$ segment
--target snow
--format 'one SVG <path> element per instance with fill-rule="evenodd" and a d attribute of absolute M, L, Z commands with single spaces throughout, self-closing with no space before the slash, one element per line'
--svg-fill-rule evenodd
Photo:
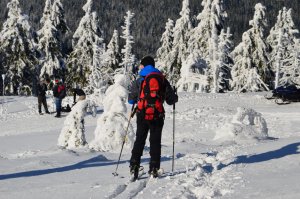
<path fill-rule="evenodd" d="M 95 150 L 102 151 L 110 151 L 114 150 L 117 151 L 124 141 L 124 137 L 126 137 L 125 147 L 132 148 L 134 141 L 135 136 L 132 125 L 128 121 L 126 114 L 127 110 L 126 103 L 128 96 L 128 92 L 126 88 L 126 76 L 119 74 L 115 76 L 115 84 L 112 85 L 107 89 L 103 104 L 104 108 L 104 112 L 99 118 L 97 122 L 97 126 L 95 132 L 95 139 L 91 142 L 90 147 Z"/>
<path fill-rule="evenodd" d="M 64 125 L 58 139 L 58 146 L 65 148 L 71 149 L 80 147 L 84 147 L 86 145 L 84 121 L 84 117 L 86 113 L 86 110 L 88 105 L 88 101 L 86 100 L 80 100 L 72 107 L 72 111 L 67 115 L 65 122 L 64 120 Z"/>
<path fill-rule="evenodd" d="M 176 105 L 175 162 L 175 171 L 171 176 L 172 150 L 172 106 L 166 106 L 166 117 L 162 140 L 162 167 L 165 172 L 160 179 L 152 179 L 148 181 L 147 174 L 142 179 L 132 183 L 127 183 L 129 178 L 129 161 L 131 148 L 124 148 L 118 170 L 119 176 L 115 177 L 111 174 L 115 171 L 120 149 L 115 151 L 95 151 L 85 147 L 70 149 L 62 149 L 57 146 L 57 141 L 67 119 L 72 113 L 62 113 L 62 118 L 56 118 L 52 115 L 39 115 L 37 108 L 37 99 L 33 97 L 20 97 L 10 96 L 0 97 L 0 107 L 6 110 L 0 117 L 0 198 L 21 198 L 25 199 L 42 198 L 137 198 L 270 198 L 299 198 L 300 137 L 300 103 L 295 103 L 280 106 L 264 98 L 265 92 L 259 93 L 229 93 L 223 94 L 201 93 L 179 93 L 179 101 Z M 99 119 L 106 112 L 99 106 L 96 118 L 87 112 L 85 118 L 85 137 L 88 144 L 94 139 L 94 133 Z M 229 125 L 242 127 L 239 136 L 233 136 L 227 127 L 222 135 L 220 130 Z M 149 158 L 149 145 L 148 140 L 141 163 L 147 171 Z M 47 98 L 50 111 L 53 107 L 51 98 Z M 136 119 L 132 118 L 131 124 L 136 128 Z M 227 139 L 221 140 L 214 139 L 220 135 Z M 127 105 L 127 116 L 130 111 L 130 105 Z M 63 106 L 68 102 L 67 98 L 63 100 Z"/>

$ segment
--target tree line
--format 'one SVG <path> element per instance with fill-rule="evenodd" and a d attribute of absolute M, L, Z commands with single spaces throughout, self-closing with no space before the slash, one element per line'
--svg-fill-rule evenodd
<path fill-rule="evenodd" d="M 165 72 L 181 90 L 216 92 L 231 90 L 247 91 L 267 90 L 274 87 L 275 65 L 289 64 L 289 72 L 277 68 L 277 85 L 281 76 L 287 77 L 284 81 L 290 78 L 292 69 L 298 64 L 298 50 L 299 33 L 293 21 L 292 10 L 284 7 L 277 13 L 276 22 L 270 31 L 270 25 L 267 6 L 257 2 L 252 9 L 256 11 L 248 21 L 248 27 L 237 40 L 234 36 L 235 29 L 231 27 L 229 22 L 231 9 L 227 10 L 231 6 L 229 2 L 217 0 L 205 0 L 200 4 L 201 8 L 194 11 L 193 1 L 183 0 L 178 7 L 182 9 L 178 11 L 179 15 L 173 21 L 171 15 L 167 17 L 163 31 L 158 36 L 155 32 L 160 27 L 155 25 L 147 26 L 163 21 L 158 18 L 160 9 L 155 9 L 151 1 L 138 2 L 132 1 L 127 4 L 111 1 L 109 5 L 99 1 L 87 0 L 86 4 L 81 5 L 83 13 L 79 21 L 74 16 L 81 12 L 73 12 L 73 18 L 68 20 L 66 9 L 76 4 L 68 5 L 69 1 L 62 4 L 63 0 L 45 0 L 44 7 L 38 10 L 43 14 L 36 19 L 34 13 L 36 9 L 31 5 L 23 4 L 29 7 L 28 18 L 22 7 L 21 0 L 10 0 L 7 5 L 6 19 L 1 30 L 0 43 L 0 55 L 1 63 L 0 70 L 8 75 L 7 86 L 10 93 L 19 93 L 18 89 L 23 85 L 33 88 L 37 81 L 41 78 L 60 77 L 70 85 L 75 83 L 88 89 L 92 92 L 113 82 L 113 76 L 119 72 L 118 67 L 124 69 L 127 74 L 131 73 L 130 69 L 140 58 L 144 49 L 147 54 L 151 54 L 157 58 L 158 67 Z M 118 20 L 113 20 L 118 17 L 117 13 L 121 13 L 134 5 L 140 5 L 135 7 L 136 12 L 129 10 Z M 168 1 L 160 2 L 161 7 L 168 7 Z M 110 21 L 103 22 L 105 14 L 110 16 Z M 70 21 L 76 22 L 76 29 L 72 31 L 73 25 Z M 109 35 L 109 28 L 113 28 L 113 35 Z M 117 21 L 118 25 L 111 25 Z M 283 51 L 289 53 L 284 56 Z M 108 29 L 104 24 L 110 25 Z M 297 76 L 298 72 L 291 75 Z"/>
<path fill-rule="evenodd" d="M 168 18 L 175 20 L 179 17 L 179 13 L 181 9 L 182 0 L 121 0 L 103 0 L 94 2 L 94 10 L 98 13 L 100 26 L 104 32 L 104 40 L 107 44 L 113 33 L 114 29 L 121 31 L 121 26 L 123 22 L 123 17 L 129 9 L 135 14 L 132 27 L 134 40 L 133 52 L 140 58 L 146 54 L 154 54 L 160 45 L 160 38 L 164 30 L 165 23 Z M 275 23 L 278 12 L 282 7 L 293 8 L 293 16 L 296 26 L 300 29 L 300 2 L 293 0 L 227 0 L 223 2 L 229 18 L 225 21 L 225 27 L 230 27 L 233 35 L 233 41 L 235 45 L 241 41 L 242 33 L 249 28 L 249 20 L 253 17 L 254 11 L 254 5 L 259 2 L 263 3 L 267 8 L 266 17 L 269 21 L 269 26 L 267 32 Z M 68 54 L 71 50 L 71 39 L 73 34 L 77 27 L 80 20 L 84 14 L 82 7 L 86 1 L 78 0 L 62 0 L 65 10 L 65 18 L 71 31 L 64 37 L 64 49 Z M 40 20 L 44 6 L 44 1 L 38 0 L 20 0 L 20 2 L 23 12 L 28 15 L 34 29 L 40 29 Z M 190 0 L 191 15 L 195 22 L 195 17 L 202 9 L 201 0 Z M 7 10 L 6 6 L 9 0 L 0 0 L 0 25 L 2 25 L 7 16 Z"/>

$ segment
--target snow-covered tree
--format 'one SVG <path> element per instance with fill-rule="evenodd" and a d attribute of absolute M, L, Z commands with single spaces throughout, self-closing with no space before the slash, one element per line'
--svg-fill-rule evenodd
<path fill-rule="evenodd" d="M 157 60 L 156 64 L 158 68 L 166 74 L 170 74 L 171 66 L 173 62 L 173 60 L 170 60 L 170 52 L 172 51 L 173 43 L 173 35 L 174 21 L 170 19 L 168 19 L 168 20 L 165 27 L 165 31 L 162 35 L 161 40 L 160 38 L 161 43 L 161 47 L 157 50 L 156 54 Z"/>
<path fill-rule="evenodd" d="M 211 36 L 209 40 L 209 53 L 208 64 L 209 62 L 208 78 L 210 86 L 210 91 L 213 93 L 218 93 L 219 91 L 219 80 L 220 66 L 220 62 L 218 59 L 218 35 L 217 30 L 215 26 L 213 26 L 211 30 Z"/>
<path fill-rule="evenodd" d="M 300 40 L 298 39 L 296 39 L 292 49 L 289 51 L 291 52 L 289 56 L 285 62 L 282 63 L 284 63 L 284 67 L 282 71 L 282 75 L 280 79 L 279 80 L 279 85 L 285 85 L 286 83 L 293 84 L 299 84 L 300 82 L 300 78 L 299 80 L 300 74 Z"/>
<path fill-rule="evenodd" d="M 121 56 L 120 52 L 119 43 L 119 35 L 117 30 L 114 30 L 114 32 L 110 41 L 108 45 L 107 44 L 107 49 L 105 53 L 105 61 L 104 59 L 105 66 L 113 71 L 119 68 Z"/>
<path fill-rule="evenodd" d="M 34 81 L 36 73 L 35 67 L 37 63 L 35 46 L 32 35 L 34 34 L 28 21 L 28 16 L 21 13 L 20 5 L 18 0 L 11 0 L 7 5 L 8 11 L 7 15 L 8 17 L 6 21 L 4 22 L 3 27 L 0 33 L 0 56 L 2 60 L 1 66 L 3 65 L 7 80 L 10 80 L 8 86 L 10 94 L 11 93 L 17 94 L 18 87 L 22 85 L 28 85 L 32 88 Z"/>
<path fill-rule="evenodd" d="M 297 35 L 299 32 L 296 28 L 293 21 L 291 13 L 291 9 L 287 10 L 285 7 L 279 11 L 276 24 L 272 27 L 270 31 L 270 35 L 268 36 L 267 41 L 272 47 L 272 51 L 270 54 L 270 60 L 272 67 L 276 74 L 275 81 L 275 88 L 288 82 L 298 81 L 296 77 L 299 75 L 299 67 L 297 64 L 299 58 L 297 54 L 298 54 L 297 48 L 299 48 L 297 42 L 298 42 Z"/>
<path fill-rule="evenodd" d="M 251 28 L 243 34 L 242 42 L 236 47 L 232 53 L 232 56 L 234 61 L 234 65 L 232 69 L 232 76 L 233 80 L 232 84 L 232 88 L 237 91 L 255 91 L 268 90 L 268 85 L 272 83 L 273 75 L 268 63 L 268 58 L 269 48 L 264 39 L 263 35 L 265 26 L 266 26 L 265 11 L 266 8 L 259 2 L 255 7 L 254 17 L 249 23 L 252 28 Z M 253 78 L 255 79 L 248 79 Z"/>
<path fill-rule="evenodd" d="M 197 19 L 199 22 L 197 26 L 191 31 L 191 36 L 190 36 L 188 44 L 189 44 L 188 48 L 188 52 L 190 53 L 194 52 L 198 53 L 201 57 L 206 59 L 209 55 L 209 42 L 207 42 L 211 39 L 212 35 L 212 29 L 215 28 L 216 34 L 219 35 L 224 26 L 224 22 L 227 15 L 226 11 L 224 9 L 223 4 L 223 0 L 203 0 L 201 4 L 203 8 L 202 12 L 198 14 Z"/>
<path fill-rule="evenodd" d="M 219 38 L 220 32 L 223 27 L 224 19 L 227 15 L 223 8 L 223 0 L 211 0 L 213 1 L 208 0 L 204 5 L 205 11 L 199 14 L 200 23 L 198 24 L 204 29 L 208 28 L 208 32 L 203 34 L 209 36 L 207 39 L 208 43 L 208 47 L 206 50 L 204 46 L 202 46 L 202 50 L 196 50 L 196 52 L 203 52 L 202 56 L 207 59 L 208 63 L 208 82 L 210 86 L 210 91 L 214 93 L 218 93 L 221 89 L 219 86 L 221 66 L 221 61 L 219 58 L 220 51 L 219 46 Z M 204 21 L 207 20 L 207 22 Z M 200 38 L 203 39 L 203 37 Z"/>
<path fill-rule="evenodd" d="M 125 143 L 128 148 L 131 148 L 134 142 L 135 135 L 132 126 L 128 124 L 128 119 L 126 115 L 127 113 L 126 103 L 128 95 L 126 77 L 124 74 L 119 74 L 115 76 L 115 84 L 110 86 L 107 90 L 103 105 L 104 105 L 104 111 L 98 120 L 96 129 L 94 133 L 95 136 L 93 141 L 88 145 L 93 149 L 99 151 L 113 151 L 120 150 L 121 145 L 125 139 Z M 128 125 L 129 125 L 128 131 L 126 136 L 126 130 Z"/>
<path fill-rule="evenodd" d="M 67 33 L 69 29 L 66 22 L 65 17 L 65 13 L 63 5 L 61 2 L 61 0 L 54 0 L 52 7 L 51 18 L 54 23 L 54 25 L 56 28 L 59 34 L 59 38 L 61 42 L 62 37 Z"/>
<path fill-rule="evenodd" d="M 105 46 L 104 46 L 102 37 L 102 32 L 99 26 L 99 22 L 98 17 L 96 12 L 92 12 L 92 0 L 87 0 L 87 3 L 83 7 L 85 14 L 81 20 L 78 27 L 73 36 L 73 40 L 72 42 L 74 47 L 67 61 L 68 77 L 66 80 L 69 85 L 77 84 L 81 87 L 85 87 L 89 85 L 90 81 L 90 75 L 93 71 L 97 71 L 101 70 L 98 67 L 102 66 L 101 61 L 101 55 L 103 55 Z M 99 77 L 97 74 L 92 77 Z"/>
<path fill-rule="evenodd" d="M 88 105 L 88 101 L 86 100 L 79 100 L 72 108 L 72 110 L 68 115 L 65 121 L 64 120 L 64 125 L 59 136 L 58 141 L 58 146 L 69 149 L 71 149 L 85 146 L 87 143 L 85 136 L 84 116 L 86 115 L 86 110 Z"/>
<path fill-rule="evenodd" d="M 126 74 L 128 79 L 131 74 L 131 68 L 133 65 L 135 61 L 135 57 L 132 52 L 132 44 L 134 43 L 132 33 L 131 27 L 132 23 L 132 19 L 134 16 L 134 12 L 133 14 L 130 10 L 126 13 L 124 26 L 122 26 L 122 30 L 123 30 L 121 37 L 122 38 L 125 40 L 125 44 L 123 48 L 121 49 L 122 57 L 122 61 L 120 65 L 123 66 L 124 70 L 124 74 Z"/>
<path fill-rule="evenodd" d="M 268 86 L 264 83 L 261 77 L 258 73 L 257 69 L 253 63 L 252 58 L 253 60 L 252 53 L 252 39 L 249 35 L 248 32 L 244 32 L 246 33 L 243 33 L 242 41 L 235 49 L 232 53 L 233 58 L 234 60 L 234 64 L 231 71 L 232 78 L 231 87 L 234 90 L 239 92 L 252 91 L 268 90 Z"/>
<path fill-rule="evenodd" d="M 170 55 L 171 56 L 170 60 L 174 60 L 172 64 L 171 71 L 171 73 L 175 76 L 170 78 L 172 79 L 177 79 L 177 76 L 179 76 L 181 67 L 183 62 L 184 62 L 188 55 L 187 49 L 188 47 L 188 42 L 190 34 L 190 31 L 192 28 L 190 17 L 189 0 L 183 0 L 182 5 L 182 9 L 180 13 L 180 18 L 176 20 L 175 25 L 173 31 L 173 46 L 172 51 Z"/>
<path fill-rule="evenodd" d="M 52 4 L 52 0 L 45 0 L 45 4 L 42 17 L 40 21 L 41 24 L 44 24 L 48 18 L 51 18 L 48 16 L 51 16 Z"/>
<path fill-rule="evenodd" d="M 203 11 L 199 14 L 197 18 L 200 22 L 199 22 L 198 26 L 191 30 L 191 34 L 189 38 L 188 46 L 188 50 L 189 56 L 186 58 L 188 59 L 185 63 L 185 69 L 180 71 L 182 72 L 189 68 L 189 75 L 193 76 L 200 76 L 201 81 L 196 83 L 193 79 L 192 88 L 195 83 L 200 86 L 200 90 L 207 91 L 218 92 L 222 89 L 218 87 L 219 85 L 221 70 L 221 60 L 219 58 L 220 51 L 219 46 L 219 36 L 224 24 L 224 20 L 227 15 L 223 7 L 223 0 L 202 0 Z M 197 67 L 201 70 L 195 70 L 201 73 L 199 74 L 194 74 L 190 72 L 191 67 Z M 181 74 L 181 83 L 183 76 L 187 81 L 189 78 L 184 76 L 188 75 L 186 73 Z M 202 74 L 207 76 L 207 78 L 201 77 Z M 191 88 L 186 89 L 189 90 L 196 90 Z M 206 80 L 207 82 L 202 81 Z M 205 88 L 204 90 L 201 88 Z"/>
<path fill-rule="evenodd" d="M 231 74 L 231 70 L 233 63 L 233 61 L 230 55 L 233 45 L 231 38 L 230 28 L 227 28 L 227 32 L 225 32 L 223 28 L 219 37 L 218 48 L 218 53 L 219 71 L 218 84 L 219 92 L 222 92 L 230 90 Z"/>
<path fill-rule="evenodd" d="M 42 28 L 38 32 L 39 39 L 38 50 L 42 53 L 41 63 L 41 67 L 40 76 L 43 77 L 48 76 L 46 77 L 52 76 L 61 78 L 63 74 L 64 62 L 63 56 L 61 52 L 61 40 L 59 37 L 59 32 L 56 27 L 56 23 L 53 20 L 51 16 L 53 11 L 52 9 L 51 0 L 46 0 L 45 5 L 44 12 L 41 21 Z"/>

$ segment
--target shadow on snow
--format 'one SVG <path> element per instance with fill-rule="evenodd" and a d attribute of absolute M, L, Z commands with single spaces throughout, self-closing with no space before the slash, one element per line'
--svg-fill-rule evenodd
<path fill-rule="evenodd" d="M 97 156 L 92 158 L 75 164 L 61 167 L 46 169 L 35 170 L 31 171 L 27 171 L 15 173 L 7 174 L 0 175 L 0 180 L 4 180 L 16 178 L 28 177 L 32 177 L 37 176 L 50 174 L 54 173 L 65 172 L 73 170 L 96 167 L 108 166 L 117 164 L 117 161 L 113 161 L 107 160 L 104 156 L 100 155 Z M 164 161 L 169 161 L 171 158 L 166 157 L 162 157 L 161 159 L 162 163 Z M 150 158 L 145 158 L 140 161 L 142 162 L 149 162 Z M 128 160 L 121 160 L 119 164 L 129 163 L 128 162 Z"/>
<path fill-rule="evenodd" d="M 237 156 L 235 160 L 226 165 L 225 164 L 221 164 L 218 166 L 218 170 L 219 170 L 225 167 L 235 164 L 249 164 L 262 162 L 269 161 L 269 160 L 282 158 L 289 155 L 293 155 L 300 154 L 299 150 L 300 142 L 295 143 L 291 144 L 290 144 L 281 148 L 277 150 L 266 152 L 264 153 L 247 156 L 248 155 Z"/>

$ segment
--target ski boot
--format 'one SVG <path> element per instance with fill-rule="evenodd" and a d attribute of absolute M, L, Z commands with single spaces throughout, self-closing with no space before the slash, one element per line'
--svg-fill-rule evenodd
<path fill-rule="evenodd" d="M 130 174 L 131 176 L 130 181 L 134 182 L 135 181 L 138 179 L 139 175 L 139 168 L 141 168 L 137 165 L 132 165 L 134 166 L 130 166 Z"/>

